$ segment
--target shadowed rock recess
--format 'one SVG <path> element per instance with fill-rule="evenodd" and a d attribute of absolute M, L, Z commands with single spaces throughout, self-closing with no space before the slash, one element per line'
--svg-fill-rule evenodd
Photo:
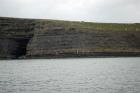
<path fill-rule="evenodd" d="M 0 59 L 12 59 L 33 58 L 52 58 L 79 57 L 93 57 L 124 56 L 140 56 L 140 24 L 137 23 L 133 24 L 128 24 L 98 23 L 70 21 L 51 20 L 41 19 L 26 19 L 12 18 L 0 17 Z"/>

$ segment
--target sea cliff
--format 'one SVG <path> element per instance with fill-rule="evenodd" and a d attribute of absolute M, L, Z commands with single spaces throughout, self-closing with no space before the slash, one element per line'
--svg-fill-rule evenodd
<path fill-rule="evenodd" d="M 140 24 L 136 23 L 132 24 L 128 24 L 108 23 L 97 23 L 91 22 L 65 21 L 59 20 L 37 19 L 32 19 L 14 18 L 0 17 L 0 59 L 7 59 L 38 58 L 57 58 L 62 57 L 60 58 L 71 57 L 102 57 L 107 56 L 105 57 L 117 56 L 115 57 L 122 56 L 140 56 Z"/>

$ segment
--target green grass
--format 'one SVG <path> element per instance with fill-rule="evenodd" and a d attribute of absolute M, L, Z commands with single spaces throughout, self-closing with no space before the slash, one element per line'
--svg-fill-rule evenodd
<path fill-rule="evenodd" d="M 20 20 L 24 20 L 25 22 L 25 20 L 31 24 L 44 25 L 48 25 L 53 27 L 58 26 L 60 26 L 66 28 L 66 29 L 73 28 L 81 30 L 85 30 L 86 28 L 86 31 L 95 31 L 93 30 L 102 31 L 140 31 L 140 23 L 127 24 L 123 23 L 100 23 L 92 22 L 76 21 L 70 21 L 58 20 L 42 19 L 31 19 L 15 18 L 8 18 L 0 17 L 0 22 L 1 24 L 1 19 L 7 19 L 7 20 L 4 21 L 8 22 L 6 21 L 8 20 L 9 22 L 14 20 L 14 22 L 16 22 Z M 2 24 L 4 22 L 3 20 Z M 11 25 L 12 26 L 15 24 Z"/>
<path fill-rule="evenodd" d="M 123 24 L 119 23 L 121 24 L 117 23 L 98 23 L 90 22 L 86 22 L 80 21 L 82 22 L 78 21 L 70 21 L 54 20 L 47 20 L 41 19 L 43 20 L 39 19 L 41 20 L 36 20 L 35 22 L 40 24 L 42 25 L 46 25 L 54 27 L 56 26 L 60 26 L 66 28 L 75 28 L 81 30 L 87 29 L 86 30 L 86 31 L 90 31 L 94 30 L 101 31 L 140 31 L 140 24 L 136 23 L 132 24 Z"/>

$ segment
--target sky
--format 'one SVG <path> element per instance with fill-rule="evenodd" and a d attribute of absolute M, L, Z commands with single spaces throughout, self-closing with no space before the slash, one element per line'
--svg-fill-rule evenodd
<path fill-rule="evenodd" d="M 0 0 L 0 16 L 3 17 L 11 17 L 26 18 L 30 18 L 49 19 L 70 20 L 75 21 L 81 21 L 100 22 L 119 23 L 140 23 L 140 0 Z"/>

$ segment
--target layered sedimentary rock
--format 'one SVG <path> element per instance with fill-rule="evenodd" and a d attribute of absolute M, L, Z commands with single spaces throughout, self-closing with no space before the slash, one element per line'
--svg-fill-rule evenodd
<path fill-rule="evenodd" d="M 80 22 L 69 22 L 65 21 L 47 20 L 36 20 L 22 19 L 4 18 L 0 18 L 0 59 L 17 58 L 44 58 L 65 57 L 85 57 L 106 56 L 140 56 L 140 25 L 138 24 L 124 25 L 118 24 L 100 24 Z M 120 28 L 124 26 L 124 29 Z"/>
<path fill-rule="evenodd" d="M 21 19 L 7 18 L 0 18 L 0 59 L 7 59 L 16 58 L 26 55 L 26 50 L 27 44 L 29 41 L 31 37 L 32 39 L 33 34 L 34 24 L 32 20 Z"/>
<path fill-rule="evenodd" d="M 97 30 L 91 31 L 80 31 L 79 29 L 73 28 L 67 28 L 59 26 L 50 27 L 45 25 L 43 28 L 43 25 L 40 29 L 36 29 L 34 37 L 33 37 L 28 45 L 27 50 L 27 56 L 34 57 L 39 57 L 39 56 L 44 58 L 45 57 L 62 57 L 85 56 L 109 56 L 114 55 L 118 56 L 120 55 L 125 56 L 131 55 L 135 56 L 139 54 L 140 50 L 140 32 L 138 31 L 128 31 L 127 33 L 123 31 L 95 31 Z"/>

